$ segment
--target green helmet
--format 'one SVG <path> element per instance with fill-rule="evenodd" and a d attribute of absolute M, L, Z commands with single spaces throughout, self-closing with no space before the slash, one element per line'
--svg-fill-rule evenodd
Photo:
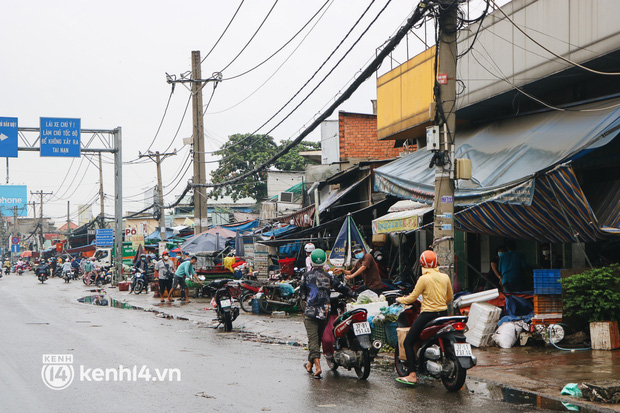
<path fill-rule="evenodd" d="M 324 265 L 327 259 L 325 251 L 321 249 L 315 249 L 311 254 L 310 256 L 313 268 L 314 267 L 319 267 Z"/>

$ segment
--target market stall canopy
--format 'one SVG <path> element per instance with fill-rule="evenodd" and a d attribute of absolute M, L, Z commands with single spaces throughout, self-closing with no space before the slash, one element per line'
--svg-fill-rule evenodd
<path fill-rule="evenodd" d="M 392 233 L 415 230 L 421 226 L 424 214 L 433 211 L 433 207 L 423 206 L 415 209 L 392 212 L 385 215 L 372 221 L 372 234 L 388 233 Z"/>
<path fill-rule="evenodd" d="M 497 121 L 484 127 L 456 133 L 456 158 L 470 158 L 472 169 L 472 181 L 457 180 L 454 203 L 458 206 L 467 206 L 490 200 L 501 203 L 522 204 L 531 204 L 534 192 L 533 179 L 536 174 L 566 161 L 576 159 L 595 149 L 607 144 L 620 133 L 620 98 L 573 107 L 565 111 L 553 111 Z M 430 204 L 434 196 L 435 169 L 429 167 L 433 152 L 422 149 L 379 168 L 375 169 L 375 189 L 389 194 Z"/>
<path fill-rule="evenodd" d="M 357 181 L 351 185 L 345 188 L 342 188 L 335 192 L 333 192 L 324 200 L 320 203 L 319 208 L 319 213 L 323 212 L 348 193 L 355 188 L 370 176 L 365 176 L 365 177 Z"/>
<path fill-rule="evenodd" d="M 209 232 L 204 232 L 190 238 L 179 247 L 182 251 L 191 253 L 220 251 L 225 248 L 226 244 L 227 238 L 208 233 Z"/>
<path fill-rule="evenodd" d="M 251 230 L 257 228 L 259 224 L 259 220 L 257 219 L 253 219 L 255 220 L 250 220 L 243 222 L 236 223 L 230 224 L 225 224 L 221 225 L 221 227 L 234 231 L 239 231 L 243 232 Z"/>
<path fill-rule="evenodd" d="M 225 238 L 230 239 L 234 238 L 236 234 L 236 232 L 221 226 L 215 226 L 204 232 L 214 235 L 218 235 Z"/>

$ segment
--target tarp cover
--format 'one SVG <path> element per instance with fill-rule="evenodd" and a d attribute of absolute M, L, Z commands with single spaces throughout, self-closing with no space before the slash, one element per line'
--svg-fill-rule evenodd
<path fill-rule="evenodd" d="M 180 246 L 181 250 L 185 252 L 193 253 L 204 252 L 210 252 L 219 251 L 225 248 L 226 244 L 227 238 L 208 233 L 209 232 L 203 232 L 203 233 L 193 236 Z"/>
<path fill-rule="evenodd" d="M 432 207 L 425 206 L 417 209 L 394 212 L 389 213 L 372 221 L 372 234 L 387 233 L 392 233 L 415 230 L 421 225 L 424 214 L 433 210 Z"/>
<path fill-rule="evenodd" d="M 554 111 L 498 121 L 483 127 L 456 133 L 456 158 L 470 158 L 473 176 L 471 181 L 457 180 L 454 203 L 459 206 L 472 205 L 492 198 L 496 202 L 530 205 L 535 191 L 531 178 L 538 172 L 546 170 L 565 161 L 577 158 L 592 150 L 609 143 L 620 132 L 620 105 L 620 98 L 576 107 L 563 111 Z M 434 196 L 435 169 L 429 166 L 433 152 L 423 149 L 379 168 L 375 169 L 375 189 L 399 197 L 430 203 Z"/>
<path fill-rule="evenodd" d="M 324 200 L 320 203 L 319 208 L 319 213 L 323 212 L 331 206 L 341 198 L 359 185 L 359 184 L 369 177 L 365 176 L 351 185 L 344 188 L 341 188 L 337 191 L 333 192 Z"/>

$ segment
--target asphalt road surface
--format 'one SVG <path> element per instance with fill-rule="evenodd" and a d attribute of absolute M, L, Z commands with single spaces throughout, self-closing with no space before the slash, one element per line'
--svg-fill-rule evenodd
<path fill-rule="evenodd" d="M 449 394 L 438 381 L 428 381 L 414 388 L 395 383 L 392 368 L 373 368 L 368 381 L 358 381 L 353 371 L 326 372 L 322 380 L 312 380 L 302 367 L 308 353 L 299 347 L 244 341 L 241 335 L 199 326 L 189 321 L 162 319 L 149 312 L 97 306 L 79 303 L 77 298 L 91 294 L 81 282 L 76 281 L 66 284 L 60 279 L 51 279 L 41 285 L 30 271 L 21 276 L 11 274 L 0 279 L 1 340 L 0 345 L 0 412 L 166 412 L 170 411 L 271 412 L 396 412 L 423 411 L 458 412 L 533 411 L 533 405 L 507 403 L 501 389 L 490 389 L 482 383 L 468 383 L 469 389 Z M 324 372 L 328 369 L 323 361 Z"/>

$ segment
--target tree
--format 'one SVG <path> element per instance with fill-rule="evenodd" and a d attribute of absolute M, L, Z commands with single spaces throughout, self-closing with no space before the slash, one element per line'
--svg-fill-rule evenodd
<path fill-rule="evenodd" d="M 217 153 L 222 158 L 217 169 L 211 172 L 212 183 L 223 183 L 254 169 L 272 157 L 287 145 L 291 141 L 284 141 L 279 145 L 275 143 L 273 137 L 266 135 L 235 134 L 230 136 L 228 140 Z M 224 195 L 231 196 L 235 201 L 244 197 L 251 197 L 257 200 L 267 198 L 267 172 L 265 170 L 253 174 L 244 180 L 233 185 L 216 188 L 209 195 L 216 199 Z M 319 142 L 302 142 L 289 152 L 276 160 L 273 166 L 279 170 L 287 171 L 294 170 L 303 170 L 309 161 L 299 155 L 300 151 L 316 150 L 321 148 Z"/>

